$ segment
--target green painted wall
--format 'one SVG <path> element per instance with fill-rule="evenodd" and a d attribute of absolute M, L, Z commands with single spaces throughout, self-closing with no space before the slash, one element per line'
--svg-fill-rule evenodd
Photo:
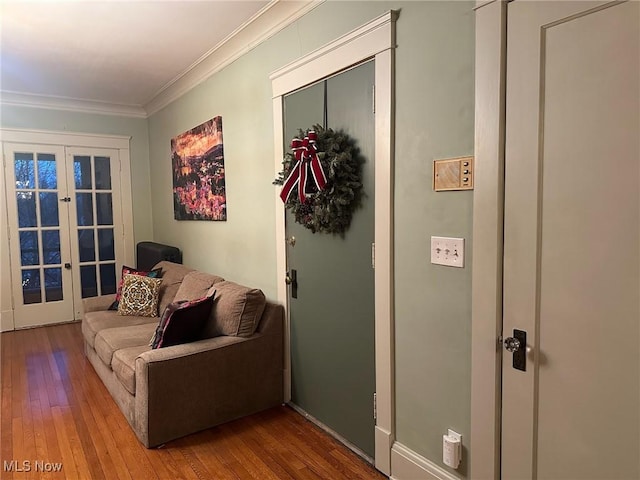
<path fill-rule="evenodd" d="M 420 4 L 421 13 L 411 14 L 404 9 L 398 22 L 396 95 L 395 245 L 396 378 L 396 409 L 397 437 L 400 442 L 453 473 L 442 461 L 442 436 L 450 427 L 462 435 L 465 449 L 470 447 L 471 326 L 472 192 L 432 192 L 432 159 L 472 155 L 474 135 L 474 18 L 471 2 L 428 2 Z M 465 268 L 461 269 L 430 264 L 430 236 L 465 237 Z M 463 462 L 456 472 L 465 477 L 468 473 L 468 449 L 463 455 Z"/>
<path fill-rule="evenodd" d="M 450 427 L 462 434 L 469 448 L 470 407 L 472 192 L 434 193 L 431 189 L 432 159 L 472 154 L 473 144 L 474 66 L 474 2 L 329 2 L 321 5 L 149 119 L 149 147 L 154 240 L 183 248 L 185 263 L 260 288 L 271 298 L 276 296 L 275 228 L 272 106 L 269 73 L 391 9 L 401 9 L 397 25 L 396 82 L 395 257 L 396 359 L 396 406 L 397 440 L 434 463 L 441 464 L 441 435 Z M 170 138 L 217 115 L 223 116 L 228 212 L 228 222 L 178 222 L 173 219 L 171 185 Z M 465 237 L 466 243 L 466 267 L 458 270 L 429 264 L 429 241 L 431 235 Z M 465 461 L 456 474 L 466 476 L 469 468 Z"/>
<path fill-rule="evenodd" d="M 53 110 L 27 107 L 0 105 L 0 128 L 14 128 L 112 135 L 122 135 L 131 136 L 130 145 L 130 159 L 133 190 L 132 194 L 134 229 L 135 242 L 150 240 L 153 234 L 152 221 L 151 188 L 149 174 L 149 157 L 148 124 L 146 119 Z"/>

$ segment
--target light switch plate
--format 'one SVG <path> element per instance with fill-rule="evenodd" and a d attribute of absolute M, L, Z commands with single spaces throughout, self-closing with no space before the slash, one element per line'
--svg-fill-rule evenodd
<path fill-rule="evenodd" d="M 436 264 L 461 268 L 464 267 L 464 238 L 459 238 L 441 237 L 431 236 L 431 263 Z"/>

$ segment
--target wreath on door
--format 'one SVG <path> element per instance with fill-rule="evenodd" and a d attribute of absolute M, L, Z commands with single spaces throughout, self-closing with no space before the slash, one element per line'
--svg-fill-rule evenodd
<path fill-rule="evenodd" d="M 272 184 L 283 186 L 280 196 L 285 204 L 285 208 L 293 214 L 296 222 L 316 233 L 344 234 L 351 222 L 354 213 L 360 204 L 363 195 L 362 172 L 363 160 L 353 139 L 344 132 L 316 125 L 311 129 L 301 130 L 291 142 L 291 152 L 286 153 L 283 160 L 283 169 Z"/>

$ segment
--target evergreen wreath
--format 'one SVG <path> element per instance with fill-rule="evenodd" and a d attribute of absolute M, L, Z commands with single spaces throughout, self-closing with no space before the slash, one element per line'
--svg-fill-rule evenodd
<path fill-rule="evenodd" d="M 305 202 L 301 202 L 297 191 L 299 183 L 285 202 L 285 207 L 293 213 L 296 222 L 311 230 L 313 233 L 320 232 L 335 234 L 344 234 L 350 224 L 354 212 L 361 203 L 363 193 L 362 174 L 363 159 L 360 154 L 354 140 L 342 131 L 335 131 L 330 128 L 325 129 L 319 125 L 314 125 L 312 129 L 300 130 L 295 139 L 303 140 L 311 132 L 315 131 L 317 136 L 316 143 L 318 157 L 326 176 L 325 189 L 319 190 L 310 175 L 307 176 Z M 272 184 L 282 186 L 298 163 L 293 153 L 287 151 L 283 160 L 283 169 Z"/>

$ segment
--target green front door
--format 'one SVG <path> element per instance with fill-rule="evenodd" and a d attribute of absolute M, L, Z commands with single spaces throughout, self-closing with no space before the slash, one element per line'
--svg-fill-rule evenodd
<path fill-rule="evenodd" d="M 286 238 L 295 237 L 295 244 L 287 246 L 288 269 L 297 271 L 297 298 L 292 298 L 290 289 L 292 402 L 368 455 L 374 458 L 374 439 L 373 396 L 375 389 L 374 310 L 374 272 L 372 266 L 372 243 L 374 239 L 374 122 L 373 105 L 374 61 L 369 62 L 286 96 L 284 101 L 285 149 L 289 149 L 289 142 L 298 132 L 326 121 L 326 126 L 335 130 L 343 130 L 356 141 L 363 159 L 363 200 L 344 236 L 312 232 L 294 221 L 293 216 L 286 212 Z"/>

